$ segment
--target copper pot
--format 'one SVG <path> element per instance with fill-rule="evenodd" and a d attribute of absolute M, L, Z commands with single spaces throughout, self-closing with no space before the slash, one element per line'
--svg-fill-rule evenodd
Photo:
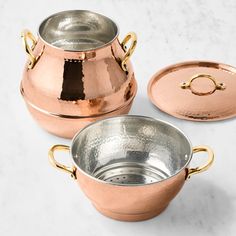
<path fill-rule="evenodd" d="M 98 211 L 107 216 L 118 220 L 129 221 L 134 221 L 145 220 L 160 214 L 167 206 L 180 190 L 187 179 L 194 174 L 207 170 L 212 163 L 214 158 L 213 151 L 208 147 L 204 146 L 200 146 L 192 148 L 191 144 L 187 137 L 177 128 L 165 122 L 148 117 L 136 116 L 121 116 L 106 119 L 96 122 L 86 127 L 76 134 L 72 141 L 71 147 L 63 145 L 55 145 L 49 151 L 49 158 L 52 165 L 70 174 L 79 184 L 84 192 Z M 188 167 L 192 157 L 192 154 L 201 151 L 207 152 L 209 157 L 207 164 L 201 167 L 191 168 Z M 70 151 L 73 164 L 71 167 L 67 167 L 57 162 L 54 157 L 55 150 L 63 150 Z"/>
<path fill-rule="evenodd" d="M 27 29 L 22 32 L 23 43 L 28 56 L 28 60 L 25 67 L 20 89 L 27 106 L 33 117 L 37 120 L 40 125 L 48 131 L 59 136 L 70 138 L 80 129 L 92 121 L 115 115 L 128 113 L 137 89 L 136 83 L 132 66 L 129 60 L 136 46 L 137 41 L 135 33 L 129 33 L 120 44 L 118 37 L 119 31 L 117 25 L 110 19 L 102 15 L 93 12 L 81 10 L 74 10 L 57 13 L 47 18 L 40 24 L 38 32 L 38 41 Z M 130 47 L 126 50 L 126 45 L 130 40 Z"/>

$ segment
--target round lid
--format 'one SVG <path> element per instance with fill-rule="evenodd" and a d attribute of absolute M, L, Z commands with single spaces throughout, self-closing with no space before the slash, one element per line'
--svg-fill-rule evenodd
<path fill-rule="evenodd" d="M 236 115 L 236 68 L 231 66 L 219 63 L 202 61 L 193 61 L 191 62 L 186 62 L 173 65 L 166 68 L 158 72 L 153 76 L 148 85 L 148 95 L 153 104 L 163 111 L 178 118 L 197 121 L 210 121 L 227 119 Z"/>

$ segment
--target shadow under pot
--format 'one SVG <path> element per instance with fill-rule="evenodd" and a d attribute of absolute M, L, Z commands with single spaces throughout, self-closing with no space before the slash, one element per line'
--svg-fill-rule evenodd
<path fill-rule="evenodd" d="M 20 88 L 23 97 L 30 112 L 35 120 L 46 130 L 56 135 L 67 138 L 72 138 L 76 132 L 88 124 L 97 120 L 116 115 L 127 114 L 130 109 L 137 90 L 137 85 L 131 63 L 129 59 L 135 49 L 137 41 L 135 32 L 128 33 L 121 43 L 118 39 L 119 31 L 117 25 L 110 19 L 105 16 L 93 12 L 82 10 L 71 10 L 57 13 L 45 19 L 40 25 L 38 31 L 38 39 L 35 38 L 30 31 L 26 30 L 22 32 L 23 45 L 28 56 L 28 60 L 24 69 L 23 77 Z"/>
<path fill-rule="evenodd" d="M 79 184 L 83 191 L 98 211 L 107 216 L 117 220 L 128 221 L 137 221 L 149 219 L 161 213 L 180 190 L 187 179 L 194 174 L 207 170 L 213 162 L 214 156 L 213 152 L 208 146 L 200 146 L 192 148 L 191 144 L 187 137 L 177 128 L 165 122 L 148 117 L 138 116 L 119 116 L 98 121 L 88 126 L 76 134 L 70 147 L 63 145 L 55 145 L 49 151 L 49 157 L 50 161 L 53 166 L 70 174 Z M 194 168 L 189 168 L 189 164 L 193 153 L 202 152 L 208 152 L 208 160 L 206 165 Z M 73 163 L 72 167 L 67 167 L 55 161 L 54 152 L 58 150 L 70 151 L 71 156 Z"/>

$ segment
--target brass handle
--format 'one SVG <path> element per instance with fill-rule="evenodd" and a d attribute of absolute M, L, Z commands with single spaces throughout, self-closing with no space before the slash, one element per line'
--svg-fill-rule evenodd
<path fill-rule="evenodd" d="M 190 89 L 193 94 L 201 96 L 208 95 L 212 94 L 213 93 L 217 90 L 224 90 L 226 87 L 224 83 L 218 83 L 214 77 L 210 75 L 206 74 L 196 74 L 198 75 L 194 75 L 190 80 L 191 81 L 186 82 L 182 82 L 180 85 L 182 89 Z M 214 89 L 210 91 L 206 92 L 199 92 L 193 89 L 192 84 L 193 81 L 197 79 L 198 78 L 206 78 L 212 81 L 214 85 Z"/>
<path fill-rule="evenodd" d="M 28 67 L 30 69 L 32 69 L 36 63 L 38 58 L 35 55 L 34 57 L 33 51 L 37 43 L 37 41 L 32 33 L 28 30 L 23 30 L 21 34 L 21 38 L 22 38 L 23 45 L 27 54 L 29 58 L 29 62 Z M 28 40 L 31 40 L 32 44 L 31 46 L 29 45 Z"/>
<path fill-rule="evenodd" d="M 126 53 L 121 63 L 122 69 L 125 71 L 127 71 L 127 62 L 129 58 L 130 58 L 134 51 L 136 47 L 137 43 L 137 37 L 135 33 L 133 32 L 129 32 L 125 37 L 122 42 L 121 44 L 122 48 L 126 51 Z M 126 45 L 131 39 L 132 41 L 130 47 L 127 51 L 126 46 Z"/>
<path fill-rule="evenodd" d="M 206 146 L 197 146 L 193 148 L 193 153 L 202 152 L 207 152 L 208 154 L 208 160 L 206 164 L 202 166 L 194 168 L 189 168 L 187 172 L 187 177 L 185 178 L 190 178 L 192 175 L 200 173 L 206 171 L 212 164 L 214 160 L 214 153 L 212 149 L 210 147 Z"/>
<path fill-rule="evenodd" d="M 62 164 L 61 164 L 55 160 L 54 153 L 57 150 L 68 151 L 70 150 L 69 146 L 63 145 L 58 144 L 60 145 L 55 145 L 50 148 L 48 154 L 49 160 L 52 165 L 53 167 L 54 165 L 54 167 L 66 172 L 67 173 L 69 173 L 73 179 L 76 179 L 76 171 L 75 167 L 68 167 Z"/>

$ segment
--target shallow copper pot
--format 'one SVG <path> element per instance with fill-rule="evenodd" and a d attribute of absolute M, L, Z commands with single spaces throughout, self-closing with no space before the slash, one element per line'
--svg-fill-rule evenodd
<path fill-rule="evenodd" d="M 84 192 L 98 211 L 107 216 L 117 220 L 128 221 L 136 221 L 145 220 L 160 214 L 167 206 L 180 190 L 187 179 L 194 174 L 207 170 L 212 163 L 214 158 L 213 151 L 208 147 L 204 146 L 200 146 L 192 148 L 191 144 L 187 137 L 177 128 L 165 122 L 148 117 L 136 116 L 119 116 L 98 121 L 86 127 L 76 134 L 72 141 L 71 147 L 63 145 L 54 145 L 49 151 L 49 159 L 52 165 L 70 174 L 79 184 Z M 201 151 L 208 152 L 208 160 L 206 165 L 200 167 L 192 168 L 188 167 L 192 157 L 192 154 Z M 54 152 L 60 150 L 70 151 L 71 158 L 73 163 L 72 167 L 67 167 L 55 161 Z"/>
<path fill-rule="evenodd" d="M 70 138 L 80 129 L 92 121 L 115 115 L 124 114 L 128 113 L 137 90 L 137 86 L 132 66 L 129 59 L 135 49 L 137 41 L 135 33 L 130 32 L 120 44 L 118 37 L 119 31 L 117 25 L 110 19 L 102 15 L 93 12 L 82 10 L 74 10 L 70 11 L 60 12 L 50 16 L 41 23 L 39 27 L 37 40 L 27 29 L 22 32 L 22 38 L 24 46 L 28 56 L 28 60 L 25 67 L 20 89 L 28 108 L 32 115 L 44 129 L 59 136 Z M 130 47 L 126 48 L 128 42 Z"/>

